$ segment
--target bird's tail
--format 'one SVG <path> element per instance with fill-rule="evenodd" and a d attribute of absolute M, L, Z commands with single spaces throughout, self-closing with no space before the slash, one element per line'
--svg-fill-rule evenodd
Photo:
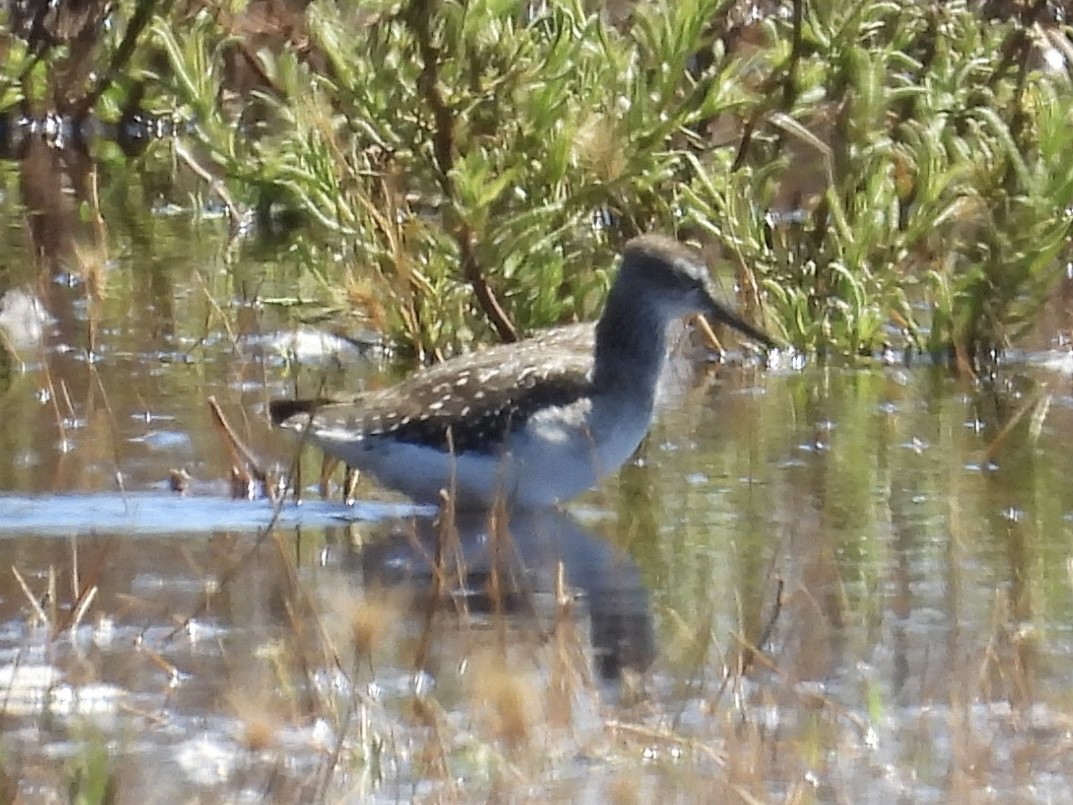
<path fill-rule="evenodd" d="M 280 426 L 297 415 L 312 415 L 319 408 L 331 402 L 328 398 L 311 398 L 309 399 L 275 399 L 269 401 L 269 412 L 273 425 Z"/>

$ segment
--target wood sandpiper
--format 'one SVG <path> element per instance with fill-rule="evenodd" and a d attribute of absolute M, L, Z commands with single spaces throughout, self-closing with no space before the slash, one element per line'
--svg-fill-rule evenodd
<path fill-rule="evenodd" d="M 522 341 L 464 355 L 419 371 L 397 385 L 346 399 L 271 400 L 269 412 L 274 423 L 300 432 L 326 452 L 420 503 L 439 503 L 446 489 L 460 509 L 488 508 L 499 499 L 515 510 L 547 507 L 571 499 L 617 470 L 635 452 L 653 420 L 658 381 L 666 359 L 668 325 L 692 313 L 723 322 L 770 349 L 773 340 L 715 301 L 705 263 L 697 251 L 664 236 L 648 235 L 632 239 L 624 249 L 620 268 L 595 329 L 595 347 L 589 352 L 582 347 L 593 342 L 582 325 L 553 329 Z"/>

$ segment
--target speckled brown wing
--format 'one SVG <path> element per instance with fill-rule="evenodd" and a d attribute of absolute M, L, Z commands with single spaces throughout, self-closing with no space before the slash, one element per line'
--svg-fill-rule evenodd
<path fill-rule="evenodd" d="M 444 451 L 496 453 L 511 432 L 523 426 L 532 414 L 545 407 L 569 404 L 591 393 L 591 379 L 593 332 L 591 325 L 575 325 L 545 332 L 532 339 L 468 354 L 418 372 L 391 388 L 368 392 L 346 400 L 274 401 L 272 418 L 290 427 L 305 428 L 312 417 L 312 430 L 352 431 L 355 441 L 387 437 L 400 442 L 424 445 Z"/>

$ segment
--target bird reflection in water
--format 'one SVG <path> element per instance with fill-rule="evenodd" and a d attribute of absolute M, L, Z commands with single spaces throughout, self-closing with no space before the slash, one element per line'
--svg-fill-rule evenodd
<path fill-rule="evenodd" d="M 451 536 L 445 542 L 441 524 L 433 517 L 385 524 L 387 534 L 376 536 L 352 552 L 345 561 L 354 571 L 361 571 L 366 585 L 408 586 L 420 601 L 437 592 L 435 567 L 439 564 L 446 572 L 446 588 L 442 588 L 438 602 L 475 612 L 499 612 L 514 617 L 545 618 L 536 604 L 563 588 L 578 595 L 588 613 L 596 672 L 607 681 L 617 680 L 624 669 L 642 672 L 653 662 L 655 651 L 649 595 L 635 561 L 602 537 L 585 528 L 571 516 L 555 509 L 513 513 L 497 534 L 486 514 L 457 514 Z M 437 545 L 450 545 L 438 553 Z"/>

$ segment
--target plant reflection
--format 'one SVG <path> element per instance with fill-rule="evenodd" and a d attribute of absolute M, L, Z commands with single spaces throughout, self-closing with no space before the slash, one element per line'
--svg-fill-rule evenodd
<path fill-rule="evenodd" d="M 362 573 L 366 585 L 408 586 L 419 603 L 474 613 L 493 613 L 532 617 L 538 626 L 552 617 L 541 604 L 550 599 L 554 610 L 571 600 L 561 594 L 579 594 L 589 613 L 591 638 L 597 672 L 605 679 L 616 679 L 624 669 L 643 671 L 654 661 L 655 649 L 649 594 L 636 563 L 602 536 L 589 530 L 567 513 L 554 510 L 512 514 L 504 528 L 485 515 L 458 515 L 445 541 L 443 523 L 431 518 L 385 524 L 383 533 L 349 553 L 344 565 Z"/>

